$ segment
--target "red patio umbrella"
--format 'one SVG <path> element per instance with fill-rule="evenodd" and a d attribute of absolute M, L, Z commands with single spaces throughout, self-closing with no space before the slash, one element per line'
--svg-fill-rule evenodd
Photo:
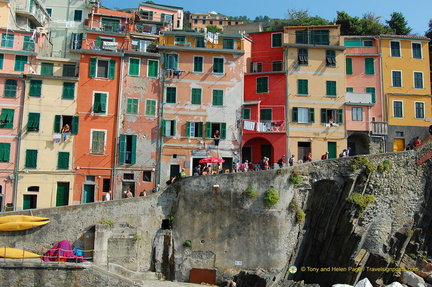
<path fill-rule="evenodd" d="M 206 157 L 208 158 L 204 158 L 200 160 L 199 159 L 199 163 L 220 163 L 225 162 L 225 160 L 220 158 L 214 157 Z"/>

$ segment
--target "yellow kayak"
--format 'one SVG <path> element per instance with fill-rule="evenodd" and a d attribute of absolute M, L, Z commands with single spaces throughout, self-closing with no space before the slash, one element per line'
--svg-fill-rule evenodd
<path fill-rule="evenodd" d="M 49 219 L 49 218 L 33 216 L 21 215 L 8 215 L 10 216 L 6 216 L 0 217 L 0 224 L 4 223 L 15 222 L 29 222 L 44 221 Z"/>
<path fill-rule="evenodd" d="M 18 249 L 10 248 L 0 248 L 0 257 L 17 259 L 28 258 L 39 258 L 43 256 L 30 252 Z"/>
<path fill-rule="evenodd" d="M 51 221 L 39 221 L 37 222 L 12 222 L 4 223 L 0 224 L 0 231 L 17 231 L 29 229 L 40 226 L 44 225 L 50 222 Z"/>

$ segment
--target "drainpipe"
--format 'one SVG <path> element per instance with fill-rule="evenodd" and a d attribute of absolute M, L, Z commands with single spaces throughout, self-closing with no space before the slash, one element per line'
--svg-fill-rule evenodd
<path fill-rule="evenodd" d="M 23 113 L 24 109 L 24 106 L 25 96 L 27 77 L 23 74 L 19 79 L 23 82 L 23 87 L 21 95 L 20 112 L 20 119 L 18 124 L 17 133 L 17 142 L 15 159 L 14 174 L 13 172 L 14 177 L 13 192 L 13 199 L 12 203 L 14 212 L 16 210 L 17 196 L 18 174 L 19 164 L 21 145 L 21 138 L 24 115 Z"/>
<path fill-rule="evenodd" d="M 289 92 L 288 75 L 289 73 L 287 68 L 288 48 L 287 46 L 284 50 L 284 62 L 283 60 L 285 73 L 286 89 L 285 95 L 286 99 L 285 123 L 286 135 L 286 149 L 285 154 L 287 158 L 290 158 L 291 154 L 290 147 L 289 126 Z"/>
<path fill-rule="evenodd" d="M 117 111 L 116 120 L 116 132 L 114 140 L 114 159 L 113 163 L 111 187 L 112 195 L 113 199 L 117 198 L 116 197 L 115 180 L 116 182 L 117 165 L 118 151 L 117 146 L 118 148 L 118 140 L 120 132 L 120 119 L 121 109 L 120 111 L 121 106 L 123 81 L 124 77 L 124 58 L 125 56 L 124 53 L 120 60 L 120 75 L 119 80 L 118 95 L 118 99 L 116 113 Z"/>
<path fill-rule="evenodd" d="M 388 113 L 387 104 L 387 96 L 386 94 L 384 98 L 383 91 L 384 84 L 383 75 L 383 65 L 381 40 L 382 40 L 380 37 L 377 37 L 378 41 L 378 43 L 379 53 L 378 51 L 380 62 L 380 97 L 381 103 L 382 123 L 383 121 L 387 122 L 387 133 L 388 131 L 388 118 L 387 111 Z M 386 140 L 387 136 L 383 136 L 383 152 L 387 152 L 386 149 Z"/>
<path fill-rule="evenodd" d="M 157 125 L 156 134 L 157 142 L 156 140 L 157 147 L 156 145 L 157 154 L 156 159 L 157 163 L 156 170 L 156 184 L 160 184 L 161 176 L 162 154 L 163 147 L 164 143 L 163 144 L 162 129 L 162 122 L 164 114 L 164 100 L 163 102 L 166 82 L 165 81 L 165 69 L 161 69 L 161 72 L 162 86 L 160 90 L 159 103 L 159 115 Z M 163 59 L 165 59 L 165 51 L 162 52 Z"/>

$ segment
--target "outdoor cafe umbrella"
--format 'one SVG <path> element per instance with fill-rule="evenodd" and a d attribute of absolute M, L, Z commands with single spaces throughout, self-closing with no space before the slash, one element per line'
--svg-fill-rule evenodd
<path fill-rule="evenodd" d="M 199 163 L 220 163 L 225 162 L 225 160 L 220 158 L 214 157 L 206 157 L 208 158 L 204 158 L 200 160 L 199 159 Z"/>

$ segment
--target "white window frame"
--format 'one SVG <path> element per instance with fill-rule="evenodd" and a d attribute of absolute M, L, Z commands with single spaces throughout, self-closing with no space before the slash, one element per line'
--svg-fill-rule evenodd
<path fill-rule="evenodd" d="M 105 154 L 106 148 L 107 130 L 99 129 L 91 129 L 90 132 L 90 138 L 89 149 L 91 154 L 97 154 L 102 155 L 100 154 Z M 98 132 L 96 131 L 103 132 L 104 132 L 103 153 L 97 153 L 92 151 L 93 133 L 94 132 Z"/>
<path fill-rule="evenodd" d="M 391 82 L 392 86 L 390 87 L 395 88 L 403 88 L 403 75 L 402 70 L 392 70 L 391 73 Z M 394 86 L 393 76 L 393 72 L 400 72 L 401 78 L 401 86 L 399 87 Z"/>
<path fill-rule="evenodd" d="M 425 117 L 425 102 L 421 101 L 415 101 L 414 104 L 414 114 L 416 119 L 424 119 Z M 417 103 L 421 103 L 423 106 L 423 117 L 419 117 L 417 116 L 416 105 Z"/>
<path fill-rule="evenodd" d="M 363 121 L 363 108 L 361 107 L 352 107 L 352 121 Z"/>
<path fill-rule="evenodd" d="M 413 71 L 413 87 L 416 89 L 422 89 L 420 90 L 424 89 L 424 73 L 421 71 Z M 415 74 L 418 73 L 422 75 L 422 86 L 420 87 L 416 87 L 415 84 L 416 83 L 415 80 Z"/>
<path fill-rule="evenodd" d="M 103 115 L 108 115 L 109 103 L 109 92 L 103 91 L 93 91 L 92 99 L 92 103 L 91 110 L 92 115 L 102 116 Z M 105 94 L 107 95 L 106 104 L 106 112 L 104 113 L 94 113 L 93 110 L 95 98 L 95 94 L 97 93 Z"/>
<path fill-rule="evenodd" d="M 212 74 L 215 75 L 224 75 L 225 71 L 225 65 L 226 61 L 225 57 L 213 57 L 212 60 Z M 216 58 L 221 59 L 223 59 L 222 68 L 222 72 L 214 72 L 214 62 Z"/>
<path fill-rule="evenodd" d="M 393 100 L 392 103 L 392 109 L 393 117 L 396 118 L 404 118 L 404 105 L 403 101 L 399 100 Z M 396 117 L 395 114 L 395 108 L 394 103 L 397 102 L 401 102 L 402 104 L 402 116 L 400 117 Z"/>
<path fill-rule="evenodd" d="M 299 107 L 297 109 L 297 122 L 300 123 L 309 123 L 309 108 Z M 306 120 L 305 122 L 304 120 L 304 116 Z"/>

